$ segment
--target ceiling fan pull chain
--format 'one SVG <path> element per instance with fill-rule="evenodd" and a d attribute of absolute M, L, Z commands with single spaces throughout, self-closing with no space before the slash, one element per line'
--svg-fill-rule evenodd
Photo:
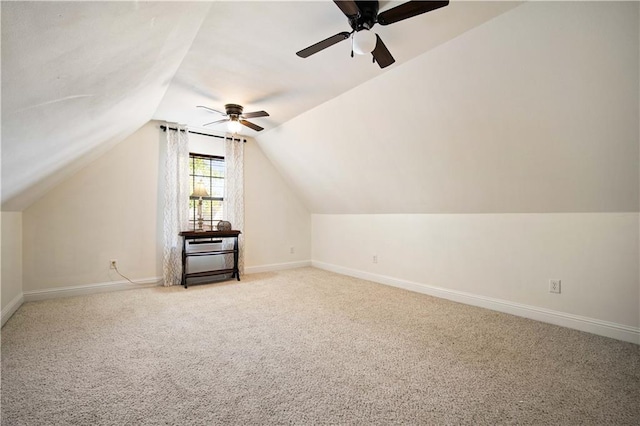
<path fill-rule="evenodd" d="M 351 58 L 355 57 L 354 56 L 353 46 L 354 44 L 354 38 L 353 34 L 355 34 L 355 32 L 352 32 L 351 39 Z"/>

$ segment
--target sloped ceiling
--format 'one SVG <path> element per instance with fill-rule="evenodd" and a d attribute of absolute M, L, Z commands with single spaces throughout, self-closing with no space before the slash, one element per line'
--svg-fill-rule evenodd
<path fill-rule="evenodd" d="M 255 122 L 269 130 L 366 81 L 381 76 L 413 58 L 518 5 L 514 2 L 453 2 L 448 7 L 389 26 L 376 28 L 398 62 L 382 71 L 366 57 L 349 58 L 349 42 L 344 42 L 303 61 L 294 54 L 298 50 L 348 28 L 346 19 L 332 2 L 26 2 L 2 2 L 2 210 L 22 210 L 53 186 L 90 162 L 151 119 L 179 122 L 197 128 L 212 119 L 211 113 L 194 108 L 200 104 L 223 110 L 224 103 L 242 103 L 247 111 L 266 109 L 272 116 Z M 382 1 L 380 11 L 400 3 Z M 243 134 L 256 136 L 251 129 Z"/>
<path fill-rule="evenodd" d="M 117 2 L 2 2 L 2 200 L 4 210 L 21 210 L 58 182 L 137 129 L 151 118 L 189 47 L 210 5 L 206 3 L 192 4 L 188 8 L 176 3 Z"/>
<path fill-rule="evenodd" d="M 257 142 L 314 214 L 465 213 L 638 212 L 640 123 L 639 10 L 638 2 L 534 2 L 525 4 L 484 24 L 257 137 Z"/>
<path fill-rule="evenodd" d="M 364 82 L 380 76 L 403 63 L 516 6 L 519 2 L 452 2 L 449 6 L 391 25 L 374 27 L 396 59 L 396 64 L 382 70 L 373 63 L 370 56 L 350 57 L 350 42 L 344 41 L 304 60 L 296 56 L 294 52 L 349 28 L 346 18 L 331 1 L 254 1 L 250 2 L 223 2 L 214 4 L 154 116 L 155 119 L 174 121 L 188 124 L 190 128 L 197 128 L 218 118 L 215 114 L 194 107 L 201 104 L 222 111 L 225 103 L 238 103 L 244 105 L 246 111 L 265 110 L 272 116 L 254 121 L 269 130 L 314 107 Z M 380 11 L 396 6 L 404 2 L 381 1 Z M 243 134 L 254 137 L 260 133 L 244 128 Z M 224 125 L 205 129 L 224 131 Z"/>

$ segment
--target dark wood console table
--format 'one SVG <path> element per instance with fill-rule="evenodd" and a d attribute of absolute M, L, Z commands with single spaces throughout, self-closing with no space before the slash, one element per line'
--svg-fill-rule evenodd
<path fill-rule="evenodd" d="M 224 231 L 219 231 L 183 231 L 178 234 L 183 237 L 182 256 L 182 275 L 181 284 L 187 289 L 187 279 L 190 278 L 210 276 L 215 275 L 232 274 L 231 278 L 236 278 L 240 282 L 240 276 L 238 266 L 239 249 L 238 244 L 238 238 L 241 231 L 236 230 Z M 227 254 L 233 254 L 233 268 L 229 269 L 220 269 L 189 273 L 187 269 L 188 264 L 187 259 L 192 256 L 208 256 L 225 255 Z M 227 238 L 234 238 L 234 244 L 233 249 L 223 250 L 225 249 L 201 251 L 187 251 L 187 241 L 197 241 L 205 244 L 207 239 L 213 243 L 220 242 L 216 240 L 226 239 Z"/>

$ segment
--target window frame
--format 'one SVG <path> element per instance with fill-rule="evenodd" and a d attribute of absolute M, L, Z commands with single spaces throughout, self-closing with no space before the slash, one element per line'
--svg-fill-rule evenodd
<path fill-rule="evenodd" d="M 223 196 L 219 197 L 210 196 L 202 197 L 203 205 L 203 229 L 208 230 L 215 230 L 214 223 L 220 221 L 224 216 L 224 192 L 226 175 L 225 160 L 225 156 L 189 152 L 189 178 L 190 182 L 189 207 L 189 226 L 197 230 L 198 224 L 197 203 L 200 197 L 191 196 L 196 183 L 202 179 L 211 195 L 214 180 L 221 179 L 223 183 Z M 222 177 L 213 176 L 213 171 L 211 166 L 209 176 L 196 173 L 194 159 L 198 158 L 212 162 L 216 161 L 221 162 L 224 170 Z M 204 206 L 206 202 L 211 202 L 211 209 L 205 209 Z M 214 209 L 214 202 L 220 202 L 220 208 Z M 220 213 L 218 217 L 217 213 Z"/>

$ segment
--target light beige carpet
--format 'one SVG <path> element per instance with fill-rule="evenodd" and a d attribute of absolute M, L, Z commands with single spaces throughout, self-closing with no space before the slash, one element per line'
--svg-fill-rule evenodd
<path fill-rule="evenodd" d="M 2 425 L 67 425 L 362 424 L 534 424 L 581 425 L 640 424 L 640 346 L 430 297 L 310 268 L 244 276 L 243 281 L 182 288 L 152 288 L 23 304 L 2 330 Z"/>

